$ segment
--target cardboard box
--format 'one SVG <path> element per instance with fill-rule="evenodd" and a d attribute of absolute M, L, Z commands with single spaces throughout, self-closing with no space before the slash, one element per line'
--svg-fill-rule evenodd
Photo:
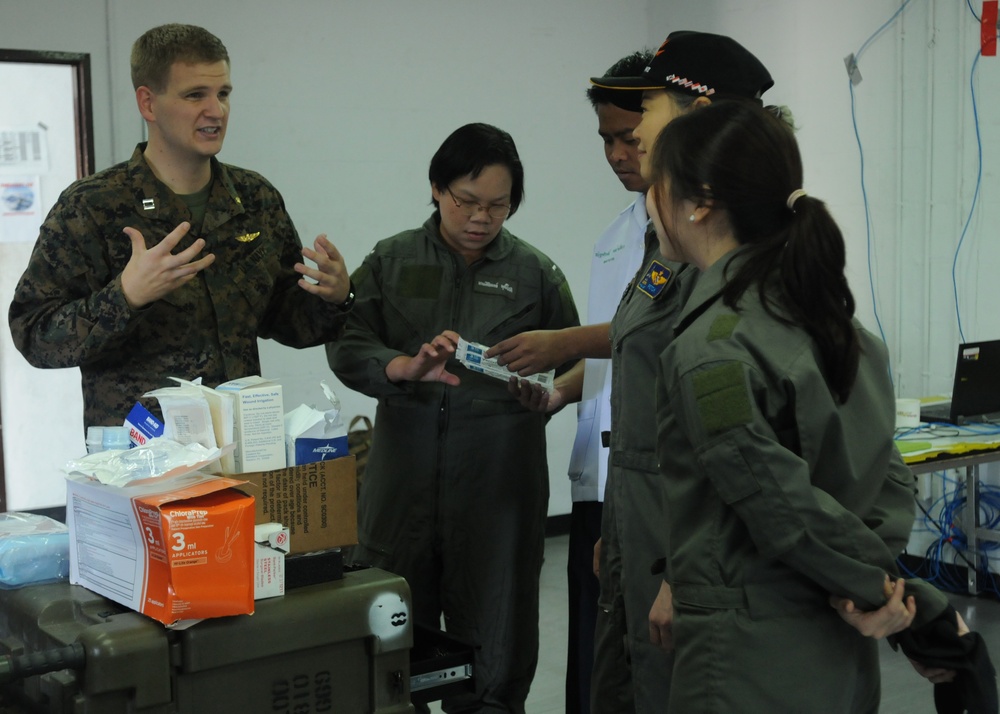
<path fill-rule="evenodd" d="M 357 543 L 356 483 L 355 457 L 347 457 L 307 464 L 300 466 L 263 472 L 240 474 L 239 478 L 244 479 L 255 487 L 247 490 L 255 497 L 255 523 L 277 522 L 289 528 L 292 553 L 304 553 Z"/>
<path fill-rule="evenodd" d="M 67 478 L 67 522 L 70 532 L 70 582 L 78 584 L 168 625 L 178 620 L 253 613 L 254 523 L 254 499 L 234 488 L 244 482 L 197 472 L 184 474 L 137 481 L 125 487 L 109 486 L 79 475 Z"/>
<path fill-rule="evenodd" d="M 286 464 L 284 436 L 284 413 L 281 384 L 256 376 L 249 376 L 221 384 L 216 389 L 221 392 L 232 394 L 234 398 L 234 434 L 236 447 L 233 454 L 236 474 L 284 468 Z"/>

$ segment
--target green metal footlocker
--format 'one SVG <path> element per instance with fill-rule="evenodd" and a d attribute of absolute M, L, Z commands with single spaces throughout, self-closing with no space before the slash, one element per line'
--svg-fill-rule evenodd
<path fill-rule="evenodd" d="M 341 580 L 289 590 L 283 597 L 257 601 L 255 614 L 205 620 L 188 629 L 175 631 L 78 586 L 59 583 L 0 592 L 0 654 L 6 655 L 0 676 L 6 701 L 15 703 L 19 710 L 72 714 L 185 714 L 189 713 L 234 714 L 262 713 L 305 714 L 313 712 L 392 714 L 415 711 L 410 703 L 410 650 L 413 640 L 409 589 L 404 579 L 376 568 L 346 573 Z"/>

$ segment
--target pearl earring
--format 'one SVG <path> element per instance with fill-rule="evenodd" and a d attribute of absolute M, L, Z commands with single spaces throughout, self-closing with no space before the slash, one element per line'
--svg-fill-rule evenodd
<path fill-rule="evenodd" d="M 689 217 L 689 221 L 691 222 L 695 222 L 696 221 L 696 217 L 695 214 L 691 214 Z"/>

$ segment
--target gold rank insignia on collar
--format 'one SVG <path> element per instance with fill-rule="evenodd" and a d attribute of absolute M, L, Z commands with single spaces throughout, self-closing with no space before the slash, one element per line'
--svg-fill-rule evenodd
<path fill-rule="evenodd" d="M 245 243 L 251 242 L 257 238 L 260 234 L 259 230 L 258 232 L 249 233 L 237 236 L 236 239 L 238 242 Z"/>
<path fill-rule="evenodd" d="M 671 269 L 658 260 L 653 259 L 647 267 L 641 279 L 636 286 L 638 290 L 653 299 L 657 298 L 665 289 L 669 282 L 672 273 Z"/>
<path fill-rule="evenodd" d="M 147 211 L 156 209 L 155 200 L 151 198 L 147 198 L 142 200 L 142 204 L 143 210 Z"/>

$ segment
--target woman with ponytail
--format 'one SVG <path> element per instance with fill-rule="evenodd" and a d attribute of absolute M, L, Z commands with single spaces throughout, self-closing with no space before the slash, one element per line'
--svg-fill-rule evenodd
<path fill-rule="evenodd" d="M 675 653 L 669 712 L 877 712 L 880 694 L 877 638 L 920 626 L 944 613 L 948 601 L 928 584 L 899 581 L 894 561 L 907 542 L 913 520 L 913 478 L 893 443 L 894 405 L 885 346 L 854 319 L 855 304 L 845 276 L 845 246 L 840 230 L 821 201 L 803 192 L 801 158 L 789 126 L 753 103 L 719 101 L 667 124 L 650 154 L 651 187 L 646 200 L 664 257 L 694 265 L 701 275 L 676 324 L 674 340 L 660 357 L 657 391 L 657 456 L 665 493 L 666 568 L 662 590 L 650 614 L 650 637 Z"/>

